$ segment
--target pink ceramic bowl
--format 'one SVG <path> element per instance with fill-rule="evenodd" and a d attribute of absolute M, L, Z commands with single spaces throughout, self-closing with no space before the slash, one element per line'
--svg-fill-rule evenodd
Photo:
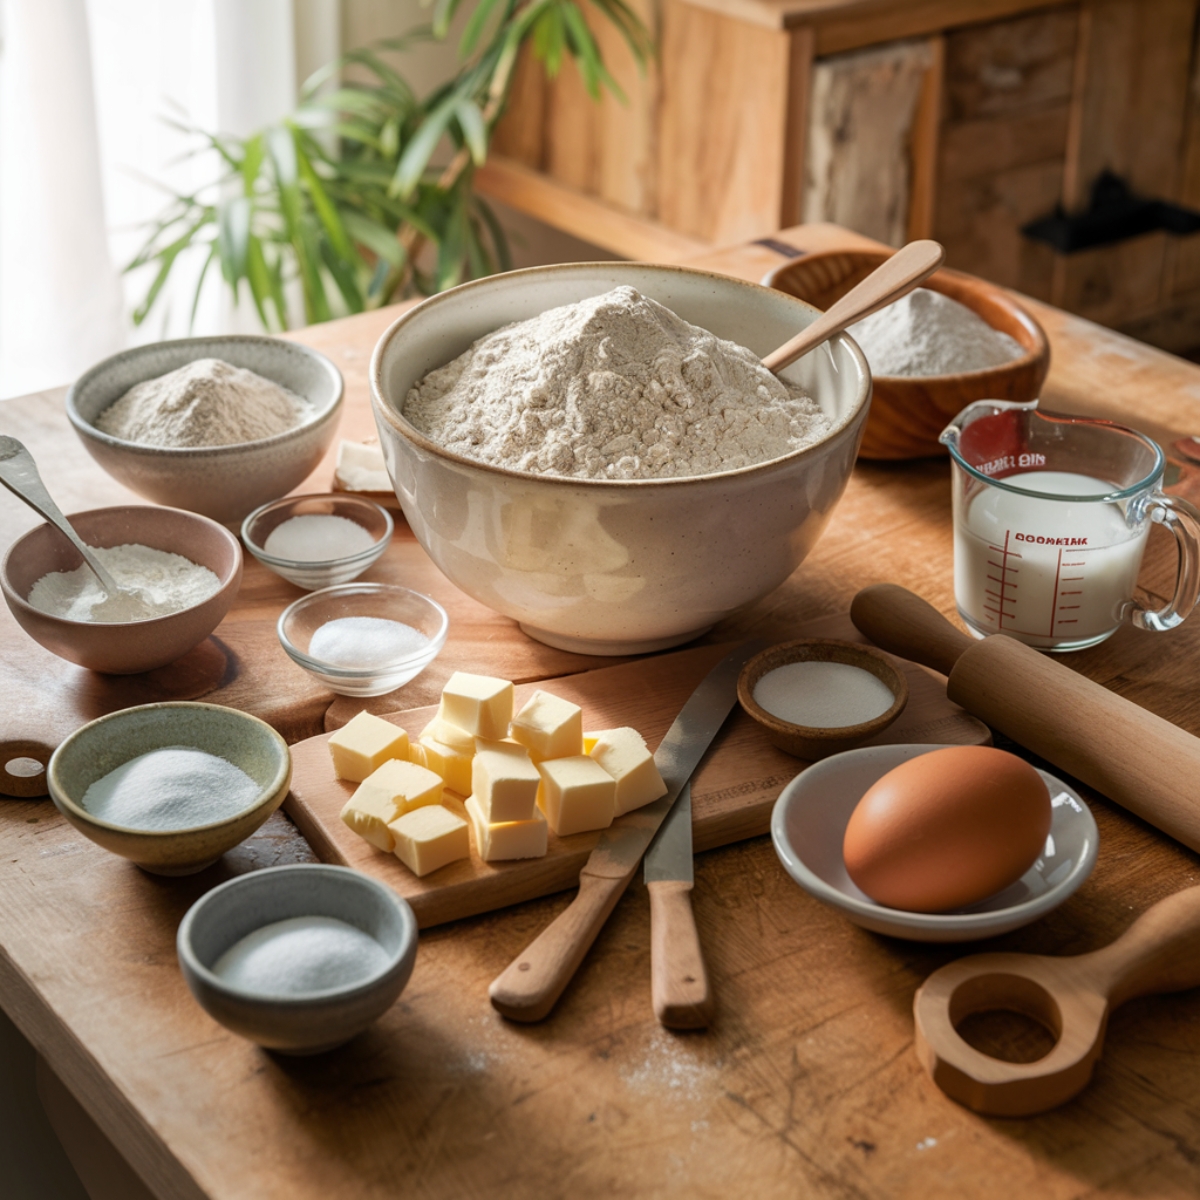
<path fill-rule="evenodd" d="M 83 564 L 80 554 L 57 530 L 44 523 L 13 543 L 0 566 L 0 590 L 19 625 L 41 645 L 62 658 L 99 672 L 129 675 L 170 664 L 205 639 L 222 620 L 238 594 L 242 573 L 242 552 L 236 536 L 209 518 L 172 508 L 147 506 L 120 506 L 87 511 L 69 516 L 70 522 L 87 545 L 104 548 L 133 543 L 180 554 L 216 573 L 221 585 L 216 593 L 198 604 L 163 617 L 127 623 L 90 623 L 55 617 L 29 605 L 26 599 L 36 581 L 49 572 L 74 570 Z"/>

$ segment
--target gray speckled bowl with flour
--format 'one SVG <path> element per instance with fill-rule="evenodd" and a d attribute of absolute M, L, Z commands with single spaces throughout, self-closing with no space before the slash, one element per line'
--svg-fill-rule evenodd
<path fill-rule="evenodd" d="M 227 525 L 239 522 L 252 510 L 293 490 L 320 461 L 337 432 L 344 386 L 340 372 L 326 356 L 307 347 L 272 337 L 231 335 L 174 340 L 131 348 L 107 359 L 86 371 L 71 387 L 65 400 L 68 418 L 91 455 L 104 470 L 131 489 L 152 501 L 202 514 Z M 200 358 L 217 358 L 264 376 L 309 401 L 316 411 L 297 427 L 268 438 L 226 446 L 174 448 L 137 444 L 100 431 L 94 423 L 100 414 L 134 385 L 164 375 Z"/>

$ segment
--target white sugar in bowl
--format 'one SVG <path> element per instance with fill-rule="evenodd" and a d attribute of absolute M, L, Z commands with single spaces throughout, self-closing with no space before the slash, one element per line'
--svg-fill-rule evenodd
<path fill-rule="evenodd" d="M 519 622 L 525 633 L 556 647 L 584 653 L 621 655 L 656 650 L 685 642 L 781 585 L 814 546 L 849 478 L 867 414 L 872 386 L 866 361 L 853 341 L 842 334 L 782 372 L 784 379 L 802 385 L 829 418 L 830 430 L 818 443 L 765 463 L 721 473 L 671 479 L 583 480 L 502 468 L 464 457 L 437 444 L 405 420 L 402 409 L 409 389 L 429 371 L 454 359 L 480 337 L 500 327 L 628 284 L 693 323 L 764 356 L 816 319 L 818 310 L 792 297 L 754 284 L 687 268 L 629 263 L 601 263 L 532 268 L 478 280 L 432 297 L 399 318 L 378 342 L 370 368 L 372 402 L 384 457 L 405 516 L 422 546 L 452 582 L 485 605 Z"/>

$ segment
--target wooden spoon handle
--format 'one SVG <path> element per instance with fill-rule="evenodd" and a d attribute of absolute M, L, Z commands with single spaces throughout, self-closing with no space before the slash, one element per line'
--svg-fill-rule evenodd
<path fill-rule="evenodd" d="M 544 1019 L 552 1009 L 582 961 L 636 871 L 636 867 L 628 875 L 613 878 L 581 873 L 579 892 L 571 903 L 490 985 L 489 996 L 493 1007 L 509 1020 L 532 1023 Z"/>
<path fill-rule="evenodd" d="M 850 613 L 854 625 L 878 647 L 949 675 L 960 655 L 974 644 L 974 640 L 957 629 L 926 601 L 901 586 L 893 584 L 878 584 L 863 589 L 853 598 Z"/>
<path fill-rule="evenodd" d="M 1108 997 L 1111 1009 L 1137 996 L 1187 990 L 1200 985 L 1200 887 L 1193 887 L 1167 897 L 1142 914 L 1118 940 L 1101 950 L 1076 960 L 1080 966 L 1093 973 L 1100 991 Z"/>
<path fill-rule="evenodd" d="M 713 1018 L 714 1000 L 706 970 L 691 901 L 692 884 L 685 881 L 653 881 L 647 885 L 651 907 L 652 1002 L 655 1015 L 663 1026 L 676 1029 L 705 1029 Z"/>
<path fill-rule="evenodd" d="M 919 240 L 908 244 L 895 253 L 830 307 L 824 314 L 794 337 L 763 359 L 764 365 L 773 372 L 778 372 L 815 347 L 854 323 L 868 316 L 905 295 L 941 266 L 945 255 L 943 247 L 935 241 Z"/>

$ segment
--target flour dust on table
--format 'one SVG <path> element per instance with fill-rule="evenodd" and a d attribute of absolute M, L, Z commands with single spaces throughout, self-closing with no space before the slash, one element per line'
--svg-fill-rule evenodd
<path fill-rule="evenodd" d="M 416 428 L 450 451 L 503 468 L 585 479 L 648 479 L 686 477 L 734 470 L 779 458 L 824 438 L 831 425 L 814 400 L 770 372 L 753 352 L 689 323 L 629 286 L 623 287 L 491 332 L 450 363 L 427 374 L 409 391 L 402 413 Z"/>

